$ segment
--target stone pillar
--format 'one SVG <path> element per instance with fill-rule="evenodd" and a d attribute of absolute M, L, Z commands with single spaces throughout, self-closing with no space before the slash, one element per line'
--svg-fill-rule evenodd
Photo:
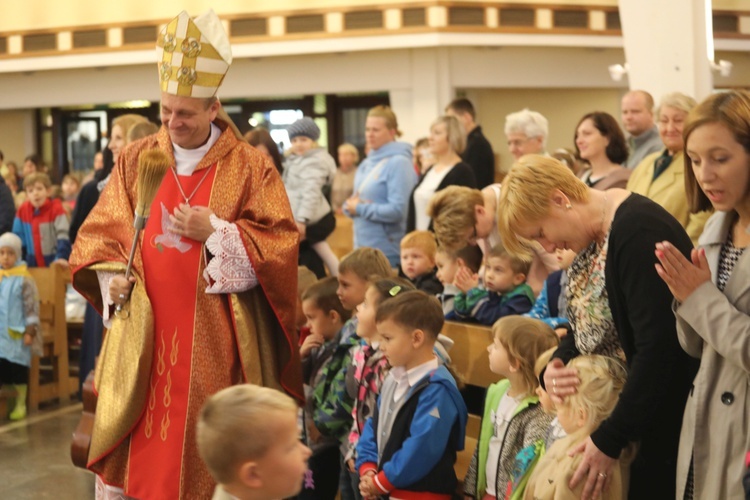
<path fill-rule="evenodd" d="M 713 77 L 709 59 L 709 48 L 706 37 L 706 17 L 711 15 L 711 0 L 619 0 L 620 19 L 622 27 L 630 88 L 648 90 L 658 102 L 661 96 L 669 92 L 679 91 L 692 96 L 700 101 L 713 91 Z"/>
<path fill-rule="evenodd" d="M 400 128 L 404 134 L 402 140 L 413 143 L 418 139 L 428 135 L 430 126 L 436 118 L 444 113 L 445 106 L 453 99 L 453 89 L 450 82 L 450 60 L 447 48 L 432 48 L 428 49 L 414 49 L 411 53 L 411 88 L 405 89 L 390 89 L 389 94 L 392 107 L 398 118 Z"/>

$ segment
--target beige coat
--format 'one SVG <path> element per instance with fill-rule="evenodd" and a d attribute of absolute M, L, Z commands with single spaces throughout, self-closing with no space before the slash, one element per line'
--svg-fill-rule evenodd
<path fill-rule="evenodd" d="M 581 442 L 581 437 L 573 435 L 556 441 L 539 460 L 530 477 L 524 492 L 523 500 L 576 500 L 581 498 L 585 482 L 581 481 L 574 490 L 569 489 L 568 484 L 581 461 L 582 455 L 568 456 L 568 451 Z M 620 500 L 627 497 L 627 486 L 629 477 L 628 466 L 619 461 L 617 461 L 610 478 L 609 488 L 600 495 L 600 500 Z"/>
<path fill-rule="evenodd" d="M 695 458 L 694 465 L 695 499 L 743 499 L 742 478 L 744 471 L 743 459 L 750 446 L 750 251 L 746 251 L 737 263 L 723 293 L 715 286 L 721 247 L 730 229 L 731 217 L 725 212 L 718 212 L 710 218 L 700 239 L 700 246 L 705 249 L 713 280 L 697 288 L 675 311 L 679 341 L 686 353 L 702 360 L 685 410 L 681 434 L 677 468 L 677 499 L 682 500 L 692 453 Z"/>
<path fill-rule="evenodd" d="M 705 211 L 694 215 L 690 213 L 685 189 L 684 170 L 684 155 L 682 151 L 674 155 L 669 166 L 653 181 L 653 176 L 656 159 L 663 153 L 659 152 L 647 156 L 633 171 L 628 181 L 626 189 L 644 196 L 659 204 L 680 222 L 685 229 L 694 245 L 696 244 L 710 213 Z"/>

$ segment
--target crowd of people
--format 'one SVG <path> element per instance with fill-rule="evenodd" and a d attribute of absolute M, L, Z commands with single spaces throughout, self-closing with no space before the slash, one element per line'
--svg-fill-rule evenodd
<path fill-rule="evenodd" d="M 89 302 L 84 339 L 89 373 L 100 351 L 95 380 L 98 400 L 87 467 L 97 474 L 97 498 L 299 498 L 303 499 L 454 498 L 460 481 L 466 499 L 608 498 L 739 499 L 750 493 L 750 394 L 750 267 L 744 250 L 750 242 L 750 93 L 737 90 L 714 94 L 700 103 L 678 92 L 664 96 L 657 106 L 647 91 L 629 91 L 621 101 L 623 130 L 614 116 L 597 110 L 583 114 L 573 132 L 572 148 L 547 151 L 548 119 L 528 108 L 506 116 L 504 131 L 515 163 L 499 184 L 493 150 L 468 99 L 455 99 L 432 124 L 426 142 L 402 143 L 396 115 L 387 105 L 371 108 L 365 120 L 366 156 L 349 143 L 338 147 L 338 163 L 318 142 L 322 132 L 313 118 L 304 117 L 287 127 L 292 148 L 282 155 L 268 132 L 258 128 L 241 137 L 215 95 L 231 62 L 230 43 L 213 13 L 193 19 L 183 12 L 158 35 L 162 127 L 132 114 L 114 120 L 109 145 L 114 165 L 103 166 L 75 197 L 76 178 L 62 178 L 62 199 L 54 198 L 49 177 L 32 158 L 23 173 L 24 200 L 0 235 L 0 384 L 12 384 L 24 401 L 32 347 L 39 343 L 39 305 L 27 267 L 71 264 L 74 284 Z M 466 477 L 455 476 L 456 455 L 465 448 L 469 410 L 450 354 L 454 341 L 441 334 L 447 319 L 487 325 L 492 333 L 487 362 L 498 380 L 486 390 L 476 444 Z M 136 252 L 129 254 L 144 153 L 162 150 L 165 171 Z M 339 261 L 327 242 L 338 215 L 353 219 L 353 250 Z M 18 190 L 19 174 L 3 163 L 0 200 Z M 13 420 L 25 417 L 23 404 L 12 409 Z M 198 49 L 187 42 L 199 33 Z"/>

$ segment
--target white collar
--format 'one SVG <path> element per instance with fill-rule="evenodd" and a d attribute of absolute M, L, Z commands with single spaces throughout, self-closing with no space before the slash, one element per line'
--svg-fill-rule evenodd
<path fill-rule="evenodd" d="M 221 129 L 213 123 L 211 123 L 209 140 L 200 147 L 193 149 L 186 149 L 181 147 L 174 143 L 172 143 L 176 165 L 177 175 L 188 176 L 192 174 L 197 166 L 210 149 L 217 141 L 221 134 Z"/>
<path fill-rule="evenodd" d="M 417 384 L 425 376 L 432 371 L 438 368 L 438 361 L 436 357 L 433 357 L 433 359 L 415 367 L 407 371 L 402 367 L 393 367 L 390 372 L 399 384 L 405 381 L 410 388 Z"/>

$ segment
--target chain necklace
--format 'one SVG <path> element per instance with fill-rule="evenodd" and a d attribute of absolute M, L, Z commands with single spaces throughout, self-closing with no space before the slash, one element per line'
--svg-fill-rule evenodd
<path fill-rule="evenodd" d="M 609 231 L 609 228 L 606 223 L 607 219 L 608 199 L 605 191 L 604 195 L 602 211 L 602 221 L 601 225 L 602 233 L 602 243 L 606 238 L 606 236 Z"/>
<path fill-rule="evenodd" d="M 184 200 L 186 205 L 190 206 L 190 201 L 194 196 L 197 192 L 200 187 L 205 180 L 212 169 L 213 165 L 212 165 L 206 169 L 206 172 L 198 183 L 195 188 L 189 196 L 186 195 L 182 187 L 175 169 L 170 169 L 172 172 L 176 182 L 178 188 Z"/>

